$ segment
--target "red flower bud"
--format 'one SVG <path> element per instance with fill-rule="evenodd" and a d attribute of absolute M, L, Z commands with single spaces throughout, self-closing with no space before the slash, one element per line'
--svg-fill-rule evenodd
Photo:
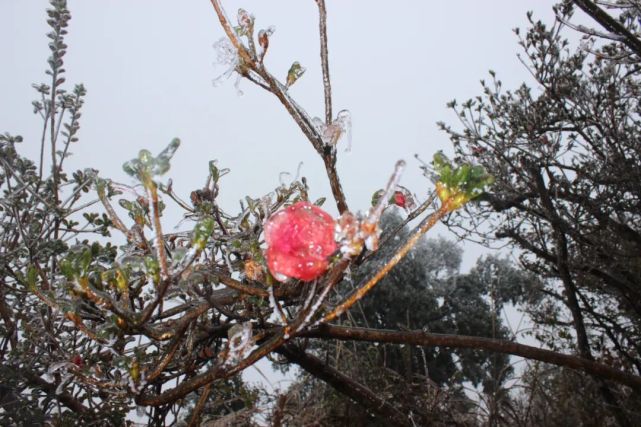
<path fill-rule="evenodd" d="M 295 278 L 304 281 L 310 281 L 320 277 L 327 269 L 329 264 L 328 257 L 338 248 L 334 238 L 335 222 L 330 215 L 318 207 L 308 202 L 299 202 L 274 214 L 268 219 L 264 227 L 267 246 L 266 257 L 269 270 L 277 280 L 283 281 L 289 278 Z"/>
<path fill-rule="evenodd" d="M 81 356 L 77 354 L 71 358 L 71 362 L 77 366 L 79 367 L 83 367 L 84 363 L 84 362 Z"/>
<path fill-rule="evenodd" d="M 402 208 L 406 208 L 406 198 L 404 194 L 400 191 L 396 191 L 393 196 L 393 198 L 394 204 Z"/>

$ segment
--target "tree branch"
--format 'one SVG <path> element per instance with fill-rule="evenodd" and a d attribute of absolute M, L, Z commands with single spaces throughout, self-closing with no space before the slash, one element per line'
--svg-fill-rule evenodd
<path fill-rule="evenodd" d="M 641 56 L 641 41 L 632 33 L 619 22 L 590 0 L 571 0 L 575 4 L 598 23 L 606 30 L 618 35 L 623 38 L 622 42 L 635 53 L 639 56 Z"/>
<path fill-rule="evenodd" d="M 329 71 L 328 58 L 327 35 L 327 17 L 325 4 L 325 0 L 316 0 L 319 11 L 319 27 L 321 47 L 320 48 L 321 61 L 323 77 L 325 107 L 325 120 L 327 125 L 332 124 L 332 109 L 331 86 Z"/>
<path fill-rule="evenodd" d="M 641 393 L 641 376 L 634 375 L 611 367 L 606 365 L 577 356 L 564 354 L 531 346 L 503 340 L 469 336 L 430 333 L 422 331 L 401 331 L 360 328 L 351 328 L 324 324 L 315 329 L 299 334 L 302 337 L 386 343 L 425 346 L 439 346 L 457 348 L 479 349 L 518 356 L 584 372 L 599 378 L 614 381 L 627 386 Z"/>
<path fill-rule="evenodd" d="M 285 345 L 275 351 L 284 356 L 291 362 L 295 363 L 314 376 L 329 384 L 338 391 L 343 394 L 352 399 L 365 408 L 384 418 L 395 425 L 411 425 L 406 415 L 402 413 L 392 405 L 383 400 L 367 387 L 359 383 L 348 377 L 339 371 L 325 364 L 319 359 L 291 345 Z"/>

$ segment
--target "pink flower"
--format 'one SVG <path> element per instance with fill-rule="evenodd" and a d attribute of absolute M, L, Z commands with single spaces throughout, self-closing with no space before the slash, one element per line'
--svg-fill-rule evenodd
<path fill-rule="evenodd" d="M 283 281 L 289 278 L 295 278 L 304 281 L 311 281 L 319 277 L 327 270 L 329 264 L 328 257 L 338 248 L 334 238 L 335 222 L 330 215 L 318 207 L 308 202 L 304 201 L 295 204 L 272 215 L 267 221 L 264 228 L 267 246 L 266 257 L 269 270 L 277 280 Z"/>

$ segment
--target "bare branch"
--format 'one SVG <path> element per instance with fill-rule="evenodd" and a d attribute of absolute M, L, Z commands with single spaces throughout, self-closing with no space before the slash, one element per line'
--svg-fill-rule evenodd
<path fill-rule="evenodd" d="M 301 336 L 313 338 L 335 339 L 349 341 L 361 341 L 425 346 L 439 346 L 455 348 L 461 348 L 480 349 L 519 356 L 585 372 L 599 378 L 614 381 L 627 386 L 637 391 L 641 391 L 641 377 L 611 367 L 607 365 L 577 356 L 564 354 L 518 343 L 490 338 L 443 334 L 430 333 L 423 331 L 400 331 L 345 327 L 325 324 L 320 326 L 316 329 L 302 333 Z"/>
<path fill-rule="evenodd" d="M 323 77 L 325 108 L 325 120 L 327 125 L 332 124 L 332 110 L 331 85 L 329 71 L 327 37 L 327 17 L 325 4 L 325 0 L 315 0 L 318 6 L 319 12 L 319 26 L 321 47 L 320 48 L 321 61 Z"/>
<path fill-rule="evenodd" d="M 279 348 L 276 352 L 284 356 L 290 361 L 300 366 L 308 372 L 316 377 L 329 384 L 341 393 L 349 397 L 366 408 L 391 422 L 395 425 L 411 425 L 410 421 L 406 415 L 384 400 L 377 396 L 377 394 L 363 385 L 357 382 L 335 369 L 325 364 L 319 359 L 291 345 L 287 345 Z"/>

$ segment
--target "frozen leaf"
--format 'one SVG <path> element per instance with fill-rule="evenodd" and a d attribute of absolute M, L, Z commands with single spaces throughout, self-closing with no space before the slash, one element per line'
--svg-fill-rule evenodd
<path fill-rule="evenodd" d="M 465 163 L 458 165 L 453 163 L 441 152 L 436 152 L 432 163 L 434 170 L 438 177 L 436 185 L 436 191 L 439 198 L 444 205 L 447 204 L 448 209 L 452 211 L 461 207 L 469 201 L 481 195 L 486 187 L 492 184 L 494 180 L 492 176 L 488 174 L 482 166 Z"/>
<path fill-rule="evenodd" d="M 228 346 L 228 351 L 224 363 L 227 366 L 235 364 L 241 361 L 250 353 L 254 343 L 252 332 L 253 328 L 252 323 L 248 321 L 241 324 L 236 324 L 229 329 L 228 334 L 229 345 Z"/>
<path fill-rule="evenodd" d="M 347 110 L 341 110 L 338 114 L 335 120 L 330 125 L 326 125 L 320 118 L 316 117 L 312 118 L 312 123 L 315 129 L 321 137 L 325 145 L 336 146 L 344 137 L 347 141 L 346 151 L 351 151 L 352 130 L 351 113 Z"/>
<path fill-rule="evenodd" d="M 155 176 L 162 175 L 170 169 L 170 161 L 180 144 L 179 138 L 174 138 L 166 148 L 155 158 L 149 150 L 144 149 L 139 152 L 138 157 L 123 164 L 123 170 L 129 175 L 138 179 L 145 185 L 149 179 Z"/>
<path fill-rule="evenodd" d="M 287 88 L 291 87 L 304 73 L 306 70 L 300 63 L 296 61 L 291 66 L 287 74 L 286 84 Z"/>
<path fill-rule="evenodd" d="M 155 175 L 161 175 L 165 173 L 169 170 L 170 166 L 170 161 L 173 156 L 180 145 L 180 139 L 174 138 L 170 143 L 154 160 L 154 166 L 151 172 Z"/>
<path fill-rule="evenodd" d="M 197 249 L 201 250 L 205 248 L 206 244 L 210 237 L 213 231 L 214 227 L 214 222 L 213 218 L 209 217 L 198 223 L 194 229 L 194 235 L 193 233 L 192 243 Z"/>
<path fill-rule="evenodd" d="M 340 130 L 340 136 L 346 138 L 347 145 L 345 151 L 351 151 L 352 135 L 352 122 L 351 113 L 347 110 L 341 110 L 337 115 L 337 117 L 333 124 L 338 126 Z"/>

